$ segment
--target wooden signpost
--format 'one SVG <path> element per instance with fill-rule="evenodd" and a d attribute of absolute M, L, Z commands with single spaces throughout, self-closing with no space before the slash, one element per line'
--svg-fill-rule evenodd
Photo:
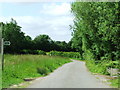
<path fill-rule="evenodd" d="M 10 41 L 4 41 L 4 38 L 2 38 L 1 43 L 1 50 L 2 62 L 2 70 L 4 70 L 4 45 L 10 45 L 11 44 Z"/>
<path fill-rule="evenodd" d="M 4 45 L 10 45 L 11 44 L 10 41 L 4 41 L 4 37 L 3 39 L 2 36 L 3 25 L 0 25 L 0 49 L 1 57 L 0 66 L 2 63 L 2 70 L 4 70 Z M 1 66 L 0 68 L 1 70 Z"/>

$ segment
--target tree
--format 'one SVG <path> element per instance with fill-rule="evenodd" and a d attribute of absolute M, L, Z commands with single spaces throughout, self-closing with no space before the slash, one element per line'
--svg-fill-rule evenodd
<path fill-rule="evenodd" d="M 52 41 L 48 35 L 41 35 L 37 36 L 34 40 L 35 44 L 35 49 L 38 50 L 36 49 L 46 51 L 50 51 L 50 45 Z"/>
<path fill-rule="evenodd" d="M 118 7 L 119 6 L 119 2 L 75 2 L 71 4 L 72 8 L 71 8 L 73 15 L 74 13 L 75 18 L 74 22 L 74 26 L 72 26 L 73 34 L 72 43 L 73 41 L 72 46 L 75 47 L 81 54 L 83 51 L 83 55 L 85 59 L 87 59 L 91 60 L 91 58 L 92 58 L 96 60 L 100 60 L 104 59 L 111 60 L 118 60 L 120 55 L 120 40 L 119 35 L 120 37 L 120 31 L 118 28 L 119 24 L 120 26 L 118 15 L 120 15 Z M 91 57 L 90 56 L 91 54 Z"/>
<path fill-rule="evenodd" d="M 25 44 L 24 49 L 30 49 L 28 50 L 32 49 L 33 51 L 34 47 L 34 44 L 35 46 L 34 42 L 33 42 L 31 37 L 27 35 L 26 37 L 25 35 L 25 39 L 24 46 Z"/>
<path fill-rule="evenodd" d="M 21 54 L 33 52 L 33 53 L 36 52 L 36 53 L 39 52 L 35 50 L 51 51 L 53 50 L 60 51 L 75 51 L 75 49 L 72 49 L 71 46 L 71 41 L 68 43 L 67 43 L 64 41 L 54 41 L 47 35 L 40 35 L 34 38 L 36 39 L 32 40 L 33 39 L 29 36 L 27 35 L 26 37 L 25 35 L 21 30 L 21 28 L 14 19 L 11 19 L 11 21 L 7 23 L 0 23 L 1 26 L 2 24 L 3 28 L 3 32 L 2 30 L 4 40 L 12 42 L 11 43 L 11 45 L 9 46 L 5 46 L 5 52 L 8 53 L 19 53 Z"/>
<path fill-rule="evenodd" d="M 12 18 L 10 22 L 5 24 L 3 22 L 3 36 L 4 40 L 12 42 L 11 43 L 11 45 L 9 46 L 5 46 L 5 52 L 13 53 L 20 52 L 20 50 L 24 48 L 24 44 L 25 38 L 24 33 L 21 31 L 21 27 L 17 25 L 17 22 L 13 19 Z"/>

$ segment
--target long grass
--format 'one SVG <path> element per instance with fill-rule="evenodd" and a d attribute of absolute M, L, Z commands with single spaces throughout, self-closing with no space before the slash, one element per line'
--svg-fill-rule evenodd
<path fill-rule="evenodd" d="M 107 72 L 107 69 L 111 67 L 115 68 L 119 68 L 118 61 L 114 61 L 113 65 L 112 63 L 111 65 L 111 61 L 107 60 L 95 62 L 94 60 L 89 61 L 91 60 L 86 60 L 86 65 L 89 70 L 93 73 L 97 73 L 105 75 L 109 75 L 110 77 L 110 73 Z M 114 88 L 118 87 L 119 84 L 118 81 L 119 76 L 118 78 L 109 80 L 107 81 L 111 82 L 111 86 L 116 87 Z M 116 63 L 117 63 L 117 64 L 116 65 Z"/>
<path fill-rule="evenodd" d="M 48 56 L 38 55 L 5 55 L 5 64 L 4 71 L 2 73 L 2 86 L 3 88 L 7 88 L 12 85 L 17 84 L 18 84 L 24 81 L 24 78 L 30 78 L 43 76 L 48 74 L 60 66 L 66 63 L 70 62 L 70 60 L 68 58 Z"/>
<path fill-rule="evenodd" d="M 111 82 L 111 86 L 115 87 L 113 88 L 118 88 L 119 86 L 119 79 L 117 78 L 118 79 L 113 79 L 108 81 Z"/>

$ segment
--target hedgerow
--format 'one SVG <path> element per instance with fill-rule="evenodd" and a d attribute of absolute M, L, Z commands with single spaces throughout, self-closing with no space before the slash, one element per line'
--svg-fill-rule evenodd
<path fill-rule="evenodd" d="M 50 51 L 48 54 L 48 55 L 53 56 L 59 56 L 71 58 L 81 58 L 81 56 L 79 52 L 67 52 L 55 51 Z"/>

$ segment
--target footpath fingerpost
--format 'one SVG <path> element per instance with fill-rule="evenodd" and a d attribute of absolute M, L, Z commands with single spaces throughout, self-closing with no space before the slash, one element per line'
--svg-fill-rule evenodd
<path fill-rule="evenodd" d="M 10 45 L 11 44 L 10 41 L 4 41 L 4 39 L 2 35 L 2 31 L 3 29 L 1 24 L 0 29 L 0 47 L 1 59 L 0 64 L 2 64 L 2 68 L 1 66 L 3 72 L 4 69 L 4 45 Z"/>
<path fill-rule="evenodd" d="M 4 41 L 4 38 L 2 38 L 1 49 L 2 61 L 2 70 L 4 70 L 4 45 L 5 45 L 9 46 L 11 44 L 10 41 Z"/>

